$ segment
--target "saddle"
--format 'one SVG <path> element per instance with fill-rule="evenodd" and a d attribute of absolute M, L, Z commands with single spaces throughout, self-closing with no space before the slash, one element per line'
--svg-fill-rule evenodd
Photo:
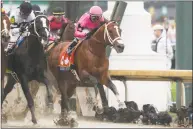
<path fill-rule="evenodd" d="M 72 69 L 74 69 L 74 55 L 76 50 L 79 46 L 83 40 L 79 40 L 77 44 L 73 49 L 71 55 L 68 55 L 67 50 L 71 43 L 70 43 L 64 47 L 59 57 L 59 65 L 58 65 L 60 69 L 60 70 L 64 71 L 68 71 Z"/>

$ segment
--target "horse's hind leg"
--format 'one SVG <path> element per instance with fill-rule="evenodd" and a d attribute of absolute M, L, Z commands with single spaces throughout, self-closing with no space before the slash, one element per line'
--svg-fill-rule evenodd
<path fill-rule="evenodd" d="M 71 116 L 70 111 L 70 107 L 68 94 L 67 89 L 68 91 L 68 83 L 63 80 L 58 83 L 59 89 L 61 93 L 61 114 L 60 119 L 57 123 L 57 124 L 62 125 L 67 125 L 69 124 L 74 127 L 75 126 L 77 126 L 77 123 L 75 119 Z"/>
<path fill-rule="evenodd" d="M 52 86 L 49 79 L 48 78 L 48 74 L 51 74 L 47 71 L 44 72 L 44 77 L 43 82 L 46 86 L 47 93 L 48 97 L 48 108 L 52 111 L 54 107 L 53 104 L 53 97 L 52 90 Z"/>
<path fill-rule="evenodd" d="M 26 76 L 25 75 L 21 75 L 21 77 L 19 74 L 18 78 L 20 79 L 21 86 L 25 96 L 27 100 L 28 106 L 30 110 L 32 118 L 32 122 L 35 124 L 37 124 L 37 121 L 35 115 L 35 110 L 34 103 L 33 99 L 29 90 L 28 84 L 28 80 Z"/>

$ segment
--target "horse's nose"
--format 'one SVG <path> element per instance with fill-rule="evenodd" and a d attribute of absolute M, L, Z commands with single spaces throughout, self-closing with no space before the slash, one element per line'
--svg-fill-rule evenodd
<path fill-rule="evenodd" d="M 118 43 L 117 48 L 123 51 L 125 46 L 123 45 L 125 44 L 119 44 Z"/>

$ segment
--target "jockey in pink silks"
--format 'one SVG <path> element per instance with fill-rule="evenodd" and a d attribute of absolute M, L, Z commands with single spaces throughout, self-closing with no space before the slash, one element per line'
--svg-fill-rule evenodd
<path fill-rule="evenodd" d="M 82 15 L 78 22 L 76 24 L 75 28 L 74 39 L 71 44 L 68 48 L 67 53 L 70 55 L 73 49 L 73 47 L 75 47 L 78 42 L 79 39 L 84 39 L 86 38 L 88 33 L 92 30 L 98 28 L 100 26 L 101 22 L 104 22 L 105 20 L 102 14 L 103 14 L 103 13 L 102 9 L 98 6 L 92 6 L 89 11 L 89 12 L 86 13 Z"/>

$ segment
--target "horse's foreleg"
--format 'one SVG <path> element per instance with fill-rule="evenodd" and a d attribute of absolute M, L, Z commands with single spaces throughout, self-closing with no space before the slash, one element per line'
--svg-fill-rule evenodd
<path fill-rule="evenodd" d="M 1 108 L 2 106 L 2 105 L 5 99 L 9 92 L 10 93 L 11 92 L 14 86 L 15 82 L 15 81 L 11 74 L 6 74 L 8 75 L 7 78 L 7 82 L 5 88 L 4 87 L 4 78 L 2 82 L 2 87 L 1 85 L 2 89 L 1 94 L 2 92 L 1 101 Z M 6 114 L 3 113 L 2 116 L 2 121 L 6 123 L 7 122 L 7 118 Z"/>
<path fill-rule="evenodd" d="M 8 94 L 9 93 L 11 92 L 13 88 L 15 83 L 16 83 L 15 79 L 13 78 L 11 74 L 7 74 L 7 82 L 4 89 L 4 94 L 1 99 L 2 100 L 1 103 L 2 106 L 3 102 Z M 5 84 L 1 85 L 4 86 L 4 85 Z"/>
<path fill-rule="evenodd" d="M 94 86 L 95 93 L 96 97 L 96 100 L 95 107 L 94 107 L 96 112 L 99 114 L 102 114 L 104 111 L 103 107 L 104 109 L 104 107 L 108 107 L 108 103 L 105 93 L 103 85 L 101 85 L 101 82 L 100 84 L 97 78 L 93 76 L 88 73 L 87 72 L 87 76 L 91 82 Z M 102 102 L 102 104 L 100 101 L 98 97 L 98 95 L 100 95 Z M 98 91 L 99 88 L 99 93 Z"/>
<path fill-rule="evenodd" d="M 104 84 L 106 86 L 113 92 L 117 99 L 117 101 L 119 104 L 119 108 L 126 108 L 126 107 L 125 103 L 121 101 L 120 96 L 118 92 L 117 88 L 112 81 L 109 75 L 107 74 L 109 73 L 105 74 L 104 77 L 103 75 L 101 80 L 102 84 Z"/>
<path fill-rule="evenodd" d="M 28 84 L 28 80 L 26 76 L 24 75 L 20 75 L 22 76 L 18 76 L 20 80 L 21 86 L 27 101 L 28 105 L 29 108 L 32 116 L 32 122 L 35 124 L 37 124 L 37 121 L 35 115 L 35 110 L 34 103 L 33 99 L 29 90 Z"/>
<path fill-rule="evenodd" d="M 100 95 L 102 102 L 103 107 L 108 107 L 108 101 L 106 97 L 106 96 L 103 85 L 102 86 L 99 82 L 97 85 L 97 86 L 99 90 Z"/>

